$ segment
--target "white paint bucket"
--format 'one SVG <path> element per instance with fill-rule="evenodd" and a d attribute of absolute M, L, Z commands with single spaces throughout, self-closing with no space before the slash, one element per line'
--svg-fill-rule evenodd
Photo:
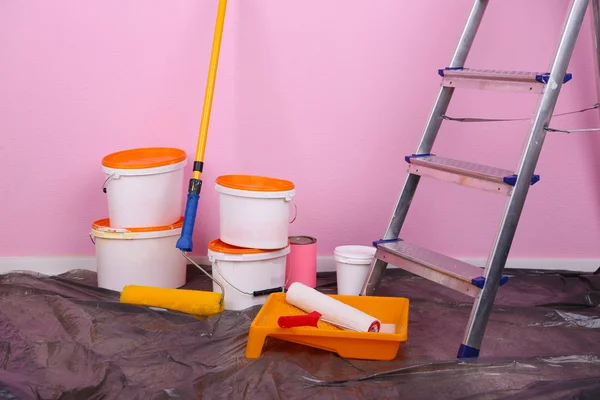
<path fill-rule="evenodd" d="M 278 250 L 265 250 L 241 248 L 227 244 L 218 239 L 210 242 L 208 248 L 208 256 L 212 266 L 212 276 L 225 287 L 224 300 L 224 310 L 242 310 L 255 305 L 264 304 L 269 295 L 255 297 L 251 294 L 256 291 L 281 287 L 285 285 L 286 259 L 290 251 L 289 246 Z M 213 292 L 221 292 L 220 286 L 213 282 Z"/>
<path fill-rule="evenodd" d="M 134 285 L 151 286 L 165 288 L 178 288 L 184 285 L 186 281 L 186 261 L 176 246 L 176 242 L 180 235 L 183 222 L 183 217 L 178 222 L 168 226 L 144 228 L 111 228 L 109 219 L 105 219 L 94 222 L 90 236 L 95 244 L 98 282 L 98 286 L 104 288 L 121 292 L 126 285 Z"/>
<path fill-rule="evenodd" d="M 295 194 L 295 187 L 292 182 L 278 179 L 257 176 L 243 175 L 227 175 L 218 177 L 216 181 L 216 189 L 219 193 L 220 223 L 220 239 L 227 244 L 240 247 L 262 249 L 281 249 L 288 245 L 290 209 L 290 204 Z"/>
<path fill-rule="evenodd" d="M 133 228 L 142 227 L 163 226 L 175 223 L 182 214 L 184 190 L 184 168 L 187 164 L 186 153 L 179 149 L 157 147 L 126 150 L 108 155 L 102 159 L 102 169 L 106 176 L 104 187 L 108 201 L 109 218 L 113 227 L 128 227 Z"/>
<path fill-rule="evenodd" d="M 368 274 L 370 265 L 374 257 L 376 250 L 374 247 L 364 246 L 349 245 L 336 247 L 334 251 L 334 258 L 336 262 L 337 286 L 337 293 L 343 295 L 359 295 L 365 280 Z"/>

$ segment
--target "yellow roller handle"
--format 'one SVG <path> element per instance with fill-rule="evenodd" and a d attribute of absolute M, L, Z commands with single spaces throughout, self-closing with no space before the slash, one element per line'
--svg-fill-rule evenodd
<path fill-rule="evenodd" d="M 216 78 L 222 36 L 226 11 L 227 0 L 220 0 L 219 2 L 211 55 L 204 101 L 195 160 L 198 163 L 203 163 L 205 151 L 212 105 L 213 96 Z M 193 179 L 201 180 L 201 166 L 199 171 L 194 167 L 193 175 Z"/>

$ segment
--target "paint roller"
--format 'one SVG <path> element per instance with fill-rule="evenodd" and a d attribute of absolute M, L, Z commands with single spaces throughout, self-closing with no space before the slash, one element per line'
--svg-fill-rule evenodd
<path fill-rule="evenodd" d="M 184 257 L 220 287 L 222 293 L 179 289 L 151 287 L 152 286 L 130 285 L 125 286 L 121 293 L 120 302 L 124 303 L 168 309 L 200 316 L 208 316 L 224 311 L 224 286 L 210 274 L 192 260 L 183 252 Z"/>
<path fill-rule="evenodd" d="M 193 247 L 192 237 L 202 182 L 201 176 L 214 90 L 226 9 L 227 0 L 220 0 L 219 2 L 211 54 L 199 133 L 196 155 L 193 165 L 193 174 L 189 182 L 188 192 L 181 236 L 178 240 L 176 246 L 187 260 L 216 282 L 221 288 L 221 293 L 159 288 L 144 286 L 127 286 L 122 292 L 120 302 L 165 308 L 198 315 L 210 315 L 222 311 L 224 305 L 223 296 L 225 292 L 223 286 L 202 268 L 187 256 L 186 252 L 191 252 Z"/>
<path fill-rule="evenodd" d="M 381 328 L 381 322 L 377 319 L 353 307 L 320 292 L 299 282 L 294 282 L 290 286 L 286 294 L 286 301 L 291 304 L 308 313 L 308 315 L 290 316 L 283 316 L 278 319 L 278 323 L 280 327 L 287 328 L 302 326 L 312 326 L 316 327 L 319 319 L 345 329 L 361 332 L 379 332 Z"/>
<path fill-rule="evenodd" d="M 223 311 L 223 297 L 221 293 L 179 289 L 162 288 L 134 285 L 128 285 L 121 291 L 120 302 L 124 303 L 168 309 L 198 316 L 209 316 Z"/>

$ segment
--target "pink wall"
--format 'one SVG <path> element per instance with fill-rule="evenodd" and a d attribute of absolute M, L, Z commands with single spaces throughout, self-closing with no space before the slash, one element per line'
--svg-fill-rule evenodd
<path fill-rule="evenodd" d="M 231 173 L 265 174 L 295 181 L 299 216 L 290 233 L 313 235 L 320 240 L 319 254 L 329 255 L 337 244 L 367 244 L 381 236 L 405 174 L 404 154 L 413 153 L 439 87 L 437 68 L 447 65 L 473 1 L 451 1 L 245 0 L 230 0 L 206 157 L 205 184 L 196 227 L 196 250 L 204 254 L 207 241 L 218 236 L 218 205 L 213 183 L 217 175 Z M 217 0 L 164 2 L 105 1 L 95 3 L 58 0 L 51 2 L 0 2 L 0 103 L 1 159 L 0 256 L 94 254 L 88 235 L 92 221 L 107 216 L 100 161 L 105 154 L 125 148 L 163 145 L 184 148 L 193 158 L 216 10 Z M 600 134 L 551 134 L 547 138 L 538 169 L 542 179 L 530 193 L 511 257 L 600 257 Z M 423 179 L 404 230 L 405 238 L 455 256 L 483 257 L 488 253 L 506 200 L 502 197 Z M 546 71 L 567 4 L 564 0 L 492 1 L 468 63 L 469 67 Z M 434 151 L 438 154 L 506 168 L 515 168 L 527 130 L 526 122 L 497 124 L 444 124 Z M 536 96 L 470 91 L 458 91 L 449 111 L 455 116 L 512 117 L 530 116 Z M 586 21 L 570 67 L 575 79 L 564 87 L 556 112 L 581 108 L 596 103 L 589 26 Z M 598 115 L 590 113 L 553 121 L 556 127 L 584 127 L 598 125 Z"/>

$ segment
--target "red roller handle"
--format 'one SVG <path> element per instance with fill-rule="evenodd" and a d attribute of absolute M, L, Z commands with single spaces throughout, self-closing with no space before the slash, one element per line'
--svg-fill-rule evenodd
<path fill-rule="evenodd" d="M 284 328 L 289 328 L 305 326 L 311 326 L 316 327 L 318 326 L 318 322 L 322 315 L 315 311 L 305 315 L 289 316 L 282 316 L 278 318 L 278 323 L 279 327 Z"/>

